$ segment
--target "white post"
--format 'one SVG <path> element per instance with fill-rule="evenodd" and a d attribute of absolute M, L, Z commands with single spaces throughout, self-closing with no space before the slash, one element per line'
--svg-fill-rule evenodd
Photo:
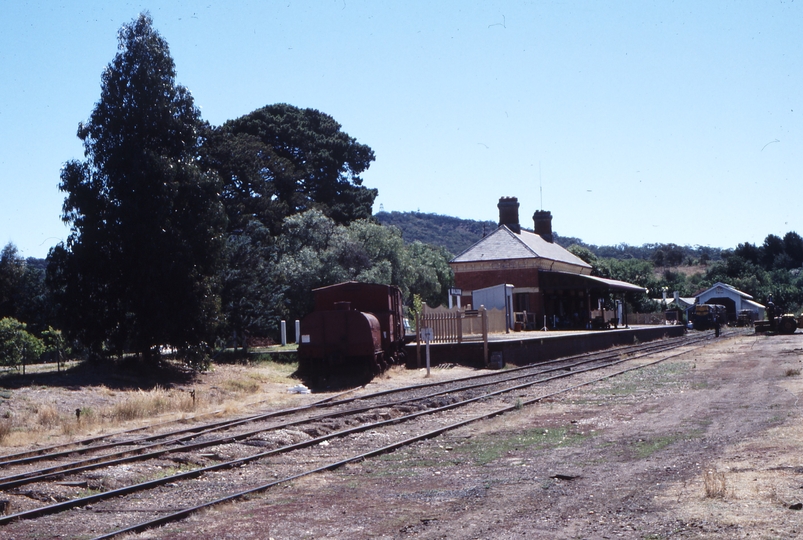
<path fill-rule="evenodd" d="M 430 327 L 425 327 L 420 329 L 419 334 L 420 339 L 424 341 L 426 345 L 426 367 L 427 371 L 426 378 L 430 377 L 430 343 L 433 341 L 434 337 L 433 329 Z"/>
<path fill-rule="evenodd" d="M 459 294 L 457 297 L 457 306 L 459 310 L 461 307 L 461 297 Z"/>
<path fill-rule="evenodd" d="M 448 296 L 448 308 L 451 310 L 453 307 L 453 296 L 454 295 L 450 294 Z"/>
<path fill-rule="evenodd" d="M 286 321 L 282 320 L 281 321 L 280 327 L 281 333 L 281 342 L 282 346 L 286 346 L 287 344 L 286 329 Z"/>
<path fill-rule="evenodd" d="M 430 344 L 429 339 L 426 343 L 426 366 L 427 372 L 426 377 L 429 378 L 430 376 Z"/>
<path fill-rule="evenodd" d="M 300 322 L 299 320 L 295 320 L 295 343 L 299 345 L 300 339 Z"/>

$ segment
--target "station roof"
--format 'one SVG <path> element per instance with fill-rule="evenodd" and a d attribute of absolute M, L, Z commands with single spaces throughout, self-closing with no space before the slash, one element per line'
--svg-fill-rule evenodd
<path fill-rule="evenodd" d="M 561 246 L 543 239 L 540 235 L 523 230 L 519 233 L 512 232 L 507 226 L 503 225 L 454 258 L 451 263 L 537 258 L 556 261 L 575 266 L 586 271 L 591 269 L 590 265 Z"/>

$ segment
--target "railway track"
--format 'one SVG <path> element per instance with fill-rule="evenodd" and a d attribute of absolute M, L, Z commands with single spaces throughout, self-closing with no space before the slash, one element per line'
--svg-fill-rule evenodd
<path fill-rule="evenodd" d="M 0 457 L 0 488 L 15 512 L 0 519 L 0 530 L 28 531 L 65 529 L 65 524 L 84 523 L 86 529 L 74 533 L 102 538 L 149 529 L 182 518 L 201 509 L 249 495 L 295 479 L 389 451 L 464 425 L 525 406 L 593 382 L 661 361 L 703 345 L 712 338 L 706 334 L 692 334 L 686 337 L 618 348 L 444 382 L 424 384 L 347 397 L 343 394 L 305 406 L 167 431 L 157 435 L 135 436 L 130 432 L 33 453 Z M 99 532 L 97 515 L 115 515 L 115 522 Z M 51 500 L 41 501 L 47 493 Z"/>

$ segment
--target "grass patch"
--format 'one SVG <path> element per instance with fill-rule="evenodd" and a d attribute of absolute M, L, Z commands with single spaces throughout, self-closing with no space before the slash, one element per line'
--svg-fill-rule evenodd
<path fill-rule="evenodd" d="M 801 374 L 801 369 L 797 368 L 790 368 L 786 370 L 785 374 L 787 377 L 798 376 Z"/>
<path fill-rule="evenodd" d="M 81 489 L 76 496 L 76 498 L 83 498 L 100 494 L 105 491 L 101 489 L 88 488 L 84 489 Z"/>
<path fill-rule="evenodd" d="M 479 465 L 485 465 L 511 452 L 526 449 L 542 449 L 564 447 L 575 445 L 590 437 L 590 435 L 571 430 L 565 427 L 557 427 L 553 428 L 534 428 L 518 434 L 511 435 L 506 437 L 502 435 L 491 439 L 487 438 L 477 441 L 473 441 L 455 448 L 455 452 L 467 454 Z"/>
<path fill-rule="evenodd" d="M 419 459 L 415 456 L 412 456 L 405 452 L 391 452 L 393 453 L 383 454 L 377 457 L 377 461 L 382 462 L 382 467 L 378 468 L 367 475 L 373 477 L 411 477 L 417 474 L 416 469 L 425 468 L 436 468 L 454 465 L 457 463 L 450 461 L 441 461 L 436 459 L 428 458 Z"/>
<path fill-rule="evenodd" d="M 659 437 L 653 439 L 639 440 L 635 445 L 635 449 L 636 457 L 640 459 L 645 459 L 680 440 L 683 440 L 700 437 L 702 432 L 697 429 L 687 434 L 676 434 Z"/>
<path fill-rule="evenodd" d="M 156 470 L 151 476 L 141 478 L 139 483 L 166 478 L 182 473 L 191 471 L 196 469 L 198 467 L 188 464 L 181 464 L 183 465 L 166 467 Z"/>
<path fill-rule="evenodd" d="M 249 374 L 249 375 L 235 379 L 231 379 L 225 380 L 222 384 L 223 388 L 231 392 L 238 393 L 243 393 L 250 394 L 258 392 L 261 386 L 260 382 L 254 377 Z"/>
<path fill-rule="evenodd" d="M 687 374 L 693 367 L 688 363 L 678 362 L 674 363 L 662 363 L 639 370 L 626 373 L 609 380 L 606 384 L 596 386 L 593 391 L 597 395 L 612 397 L 630 396 L 652 391 L 657 387 L 678 386 L 683 383 L 677 380 L 679 375 Z"/>

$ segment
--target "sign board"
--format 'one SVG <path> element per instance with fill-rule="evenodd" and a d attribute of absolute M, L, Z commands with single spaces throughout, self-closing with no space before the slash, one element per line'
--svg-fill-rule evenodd
<path fill-rule="evenodd" d="M 426 343 L 431 343 L 434 339 L 434 333 L 432 328 L 428 327 L 423 327 L 420 331 L 420 339 Z"/>
<path fill-rule="evenodd" d="M 462 289 L 458 288 L 450 288 L 449 291 L 449 295 L 456 296 L 461 296 L 462 294 Z"/>

